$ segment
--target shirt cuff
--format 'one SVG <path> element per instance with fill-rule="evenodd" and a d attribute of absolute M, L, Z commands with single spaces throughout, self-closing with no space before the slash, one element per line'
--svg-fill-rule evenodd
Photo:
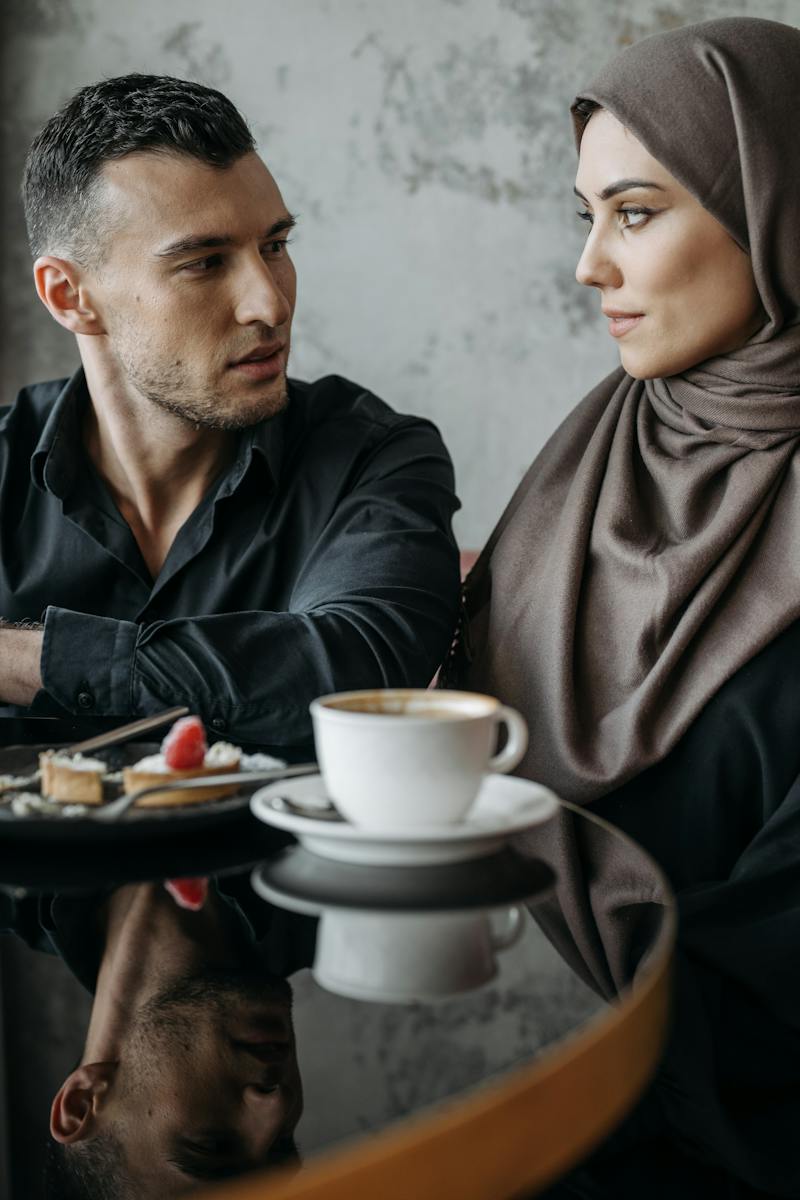
<path fill-rule="evenodd" d="M 41 666 L 43 687 L 54 699 L 72 714 L 118 715 L 132 713 L 132 680 L 139 629 L 137 624 L 48 606 L 45 613 Z"/>

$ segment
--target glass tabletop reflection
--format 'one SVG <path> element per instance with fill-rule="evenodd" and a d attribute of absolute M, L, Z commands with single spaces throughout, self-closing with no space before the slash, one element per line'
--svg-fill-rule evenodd
<path fill-rule="evenodd" d="M 649 858 L 608 827 L 570 809 L 488 857 L 438 866 L 374 867 L 323 860 L 259 821 L 243 806 L 218 824 L 127 839 L 125 830 L 102 840 L 0 834 L 0 910 L 2 914 L 3 1060 L 5 1093 L 16 1097 L 6 1155 L 15 1192 L 29 1200 L 46 1194 L 42 1176 L 100 1180 L 112 1194 L 163 1197 L 188 1193 L 206 1181 L 275 1166 L 303 1168 L 325 1150 L 365 1136 L 495 1079 L 557 1045 L 597 1016 L 628 986 L 656 940 L 671 900 Z M 97 730 L 97 722 L 0 721 L 3 746 L 68 743 Z M 624 916 L 604 884 L 610 875 L 626 877 Z M 207 881 L 183 893 L 168 881 L 188 877 Z"/>

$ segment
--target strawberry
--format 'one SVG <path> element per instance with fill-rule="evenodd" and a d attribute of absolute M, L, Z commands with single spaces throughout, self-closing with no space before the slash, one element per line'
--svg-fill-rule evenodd
<path fill-rule="evenodd" d="M 201 910 L 205 902 L 208 890 L 208 882 L 207 878 L 198 878 L 185 878 L 165 881 L 164 886 L 175 901 L 179 907 L 193 911 Z"/>
<path fill-rule="evenodd" d="M 174 770 L 184 770 L 202 766 L 204 761 L 207 745 L 204 727 L 199 717 L 191 716 L 179 719 L 172 727 L 162 744 L 162 750 L 168 767 Z"/>

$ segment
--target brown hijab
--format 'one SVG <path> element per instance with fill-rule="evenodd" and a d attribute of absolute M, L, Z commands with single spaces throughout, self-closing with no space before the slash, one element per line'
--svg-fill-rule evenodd
<path fill-rule="evenodd" d="M 800 615 L 800 278 L 800 31 L 765 19 L 731 18 L 702 23 L 648 38 L 621 53 L 580 96 L 606 108 L 688 189 L 750 255 L 766 319 L 760 331 L 738 351 L 699 364 L 679 376 L 640 382 L 619 369 L 591 391 L 561 426 L 528 471 L 467 582 L 465 623 L 454 659 L 467 686 L 492 693 L 521 710 L 530 724 L 530 749 L 519 771 L 579 803 L 595 799 L 665 757 L 721 685 Z M 578 142 L 582 132 L 580 114 L 573 108 Z"/>

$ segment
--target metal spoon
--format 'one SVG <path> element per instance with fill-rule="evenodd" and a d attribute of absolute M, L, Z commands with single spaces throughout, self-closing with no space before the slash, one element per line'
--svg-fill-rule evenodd
<path fill-rule="evenodd" d="M 80 753 L 85 757 L 88 752 L 116 745 L 136 736 L 152 731 L 189 713 L 187 706 L 177 706 L 168 710 L 125 724 L 114 729 L 77 743 L 56 748 L 59 755 L 67 757 Z M 0 783 L 0 804 L 11 802 L 14 793 L 24 790 L 37 784 L 40 778 L 39 769 L 26 776 L 14 776 L 12 783 Z"/>
<path fill-rule="evenodd" d="M 91 813 L 93 820 L 104 822 L 116 822 L 139 800 L 148 795 L 165 791 L 193 790 L 209 786 L 238 784 L 240 790 L 252 784 L 257 784 L 299 776 L 316 774 L 320 771 L 317 763 L 306 763 L 292 766 L 282 766 L 260 771 L 247 771 L 199 777 L 165 782 L 139 789 L 106 804 Z"/>
<path fill-rule="evenodd" d="M 322 803 L 307 804 L 282 796 L 275 796 L 270 799 L 269 806 L 278 811 L 282 811 L 295 815 L 315 820 L 343 822 L 345 819 L 331 801 L 327 800 Z"/>

